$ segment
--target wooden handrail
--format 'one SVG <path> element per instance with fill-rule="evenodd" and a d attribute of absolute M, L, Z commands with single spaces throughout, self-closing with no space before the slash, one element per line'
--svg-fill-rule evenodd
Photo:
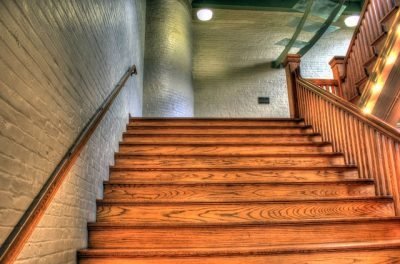
<path fill-rule="evenodd" d="M 379 119 L 372 115 L 365 115 L 358 107 L 344 99 L 326 91 L 306 79 L 299 77 L 297 83 L 303 84 L 308 86 L 306 87 L 311 90 L 317 94 L 325 97 L 330 102 L 341 108 L 345 111 L 356 116 L 375 128 L 381 132 L 386 134 L 396 140 L 400 142 L 400 132 L 395 128 L 389 124 Z"/>
<path fill-rule="evenodd" d="M 84 147 L 98 126 L 112 104 L 128 80 L 132 75 L 137 74 L 136 66 L 134 64 L 124 75 L 120 81 L 91 118 L 60 162 L 50 176 L 19 221 L 3 244 L 0 250 L 0 264 L 13 263 L 16 259 L 46 210 L 60 187 L 64 181 L 69 171 L 75 163 Z"/>
<path fill-rule="evenodd" d="M 393 198 L 396 216 L 400 216 L 400 135 L 398 130 L 384 122 L 370 115 L 365 115 L 355 106 L 343 99 L 321 89 L 317 86 L 298 76 L 296 79 L 296 88 L 299 116 L 304 119 L 306 125 L 312 125 L 315 131 L 321 134 L 323 140 L 333 142 L 333 147 L 335 152 L 344 152 L 346 164 L 354 164 L 358 166 L 361 178 L 373 179 L 375 183 L 377 195 L 384 196 L 392 196 Z"/>
<path fill-rule="evenodd" d="M 313 79 L 307 78 L 307 80 L 315 85 L 316 85 L 322 89 L 338 96 L 342 97 L 342 93 L 343 94 L 338 84 L 339 83 L 337 80 L 333 79 Z"/>
<path fill-rule="evenodd" d="M 380 0 L 365 0 L 360 16 L 360 20 L 356 28 L 352 38 L 344 60 L 344 72 L 343 76 L 344 80 L 340 82 L 340 86 L 343 86 L 343 92 L 346 99 L 348 99 L 360 96 L 371 72 L 369 70 L 374 63 L 377 57 L 379 51 L 374 49 L 375 41 L 382 38 L 385 33 L 382 26 L 382 19 L 390 13 L 395 7 L 394 1 Z"/>

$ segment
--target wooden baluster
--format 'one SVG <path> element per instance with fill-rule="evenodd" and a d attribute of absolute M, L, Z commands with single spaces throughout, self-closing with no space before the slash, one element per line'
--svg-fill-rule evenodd
<path fill-rule="evenodd" d="M 390 195 L 388 186 L 387 173 L 385 166 L 384 155 L 385 149 L 383 149 L 383 135 L 379 132 L 376 133 L 377 147 L 377 151 L 378 157 L 379 163 L 378 161 L 379 167 L 379 171 L 382 182 L 382 187 L 383 195 Z"/>
<path fill-rule="evenodd" d="M 349 151 L 348 133 L 346 123 L 346 113 L 345 111 L 341 111 L 340 120 L 340 124 L 343 141 L 343 152 L 344 150 L 346 164 L 351 164 L 352 162 Z"/>
<path fill-rule="evenodd" d="M 337 145 L 336 137 L 335 132 L 335 127 L 333 115 L 333 107 L 335 107 L 331 104 L 333 103 L 327 102 L 327 114 L 329 117 L 329 128 L 331 132 L 330 131 L 331 137 L 331 139 L 330 139 L 332 143 L 333 151 L 337 151 L 338 148 Z"/>
<path fill-rule="evenodd" d="M 354 88 L 354 84 L 356 79 L 358 79 L 359 74 L 360 76 L 359 69 L 357 66 L 360 62 L 361 64 L 361 59 L 362 55 L 361 54 L 361 50 L 359 44 L 359 40 L 358 37 L 355 41 L 350 59 L 351 66 L 350 66 L 353 73 L 352 84 L 351 88 Z"/>
<path fill-rule="evenodd" d="M 371 155 L 371 148 L 370 143 L 368 137 L 368 132 L 369 128 L 366 124 L 362 123 L 359 124 L 360 128 L 362 142 L 361 143 L 364 147 L 363 152 L 364 150 L 364 159 L 363 161 L 365 165 L 366 171 L 366 177 L 369 179 L 373 178 L 374 165 L 373 162 Z"/>
<path fill-rule="evenodd" d="M 383 165 L 385 173 L 386 183 L 387 184 L 386 191 L 387 195 L 392 195 L 394 194 L 393 189 L 394 183 L 393 179 L 396 175 L 393 175 L 393 171 L 391 169 L 389 152 L 390 152 L 388 141 L 387 137 L 383 134 L 381 140 L 382 144 L 382 148 L 381 148 L 383 159 Z M 396 206 L 397 208 L 397 203 Z"/>
<path fill-rule="evenodd" d="M 374 39 L 381 34 L 382 30 L 382 27 L 380 25 L 379 21 L 380 21 L 375 1 L 371 1 L 372 9 L 372 17 L 374 33 Z"/>
<path fill-rule="evenodd" d="M 321 114 L 319 102 L 320 98 L 318 95 L 315 95 L 315 99 L 316 115 L 316 123 L 318 128 L 318 132 L 322 135 L 323 135 L 323 132 L 321 118 L 320 112 Z"/>
<path fill-rule="evenodd" d="M 362 136 L 359 120 L 355 119 L 355 133 L 357 141 L 359 152 L 359 159 L 360 169 L 362 173 L 362 178 L 368 178 L 368 174 L 366 166 L 365 151 L 365 145 L 363 141 Z"/>
<path fill-rule="evenodd" d="M 396 216 L 400 216 L 400 144 L 397 142 L 392 141 L 394 140 L 390 140 L 389 143 L 390 146 L 389 151 L 391 159 L 391 163 L 393 167 L 393 173 L 395 177 L 394 179 L 393 188 L 394 197 L 397 201 L 396 214 Z"/>
<path fill-rule="evenodd" d="M 335 117 L 335 125 L 337 128 L 337 132 L 338 148 L 338 152 L 343 152 L 343 144 L 341 136 L 341 128 L 339 124 L 340 122 L 339 115 L 340 109 L 338 109 L 335 105 L 334 109 Z"/>
<path fill-rule="evenodd" d="M 355 156 L 356 154 L 355 149 L 355 145 L 354 147 L 355 142 L 353 141 L 351 135 L 348 134 L 348 139 L 350 143 L 350 148 L 351 160 L 352 164 L 356 164 Z M 346 114 L 346 127 L 348 130 L 350 134 L 351 134 L 351 129 L 350 131 L 351 124 L 350 115 L 348 114 Z"/>
<path fill-rule="evenodd" d="M 299 116 L 302 117 L 304 116 L 303 103 L 302 90 L 303 90 L 301 86 L 296 82 L 297 88 L 296 90 L 298 99 L 298 104 Z"/>
<path fill-rule="evenodd" d="M 373 0 L 376 2 L 376 5 L 378 13 L 379 17 L 378 15 L 378 20 L 381 20 L 384 16 L 385 14 L 384 9 L 380 3 L 381 2 L 377 0 Z"/>
<path fill-rule="evenodd" d="M 331 133 L 329 123 L 329 118 L 327 114 L 327 107 L 326 105 L 327 103 L 324 99 L 322 102 L 322 117 L 324 121 L 324 128 L 326 131 L 326 141 L 330 142 L 332 141 L 331 137 Z"/>
<path fill-rule="evenodd" d="M 379 183 L 380 195 L 386 195 L 386 186 L 384 176 L 384 171 L 382 165 L 382 157 L 380 149 L 381 149 L 380 137 L 380 133 L 377 131 L 375 131 L 374 135 L 375 147 L 375 151 L 377 162 L 378 173 Z"/>
<path fill-rule="evenodd" d="M 371 128 L 369 128 L 368 135 L 368 141 L 370 144 L 370 151 L 372 159 L 372 161 L 374 169 L 373 173 L 375 182 L 376 182 L 375 187 L 377 195 L 382 195 L 381 188 L 381 186 L 379 174 L 378 162 L 376 148 L 375 133 L 376 133 L 375 129 Z"/>

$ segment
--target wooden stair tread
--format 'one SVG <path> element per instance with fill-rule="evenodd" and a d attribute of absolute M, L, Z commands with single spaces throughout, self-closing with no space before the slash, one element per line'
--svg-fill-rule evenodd
<path fill-rule="evenodd" d="M 159 127 L 145 126 L 136 126 L 128 125 L 126 135 L 156 134 L 158 135 L 160 134 L 177 135 L 175 134 L 184 135 L 209 134 L 213 135 L 218 134 L 225 134 L 229 135 L 234 134 L 234 135 L 247 134 L 257 135 L 258 134 L 271 134 L 282 133 L 286 134 L 299 133 L 297 134 L 306 133 L 311 133 L 311 126 L 278 126 L 254 127 L 256 126 L 248 127 L 239 126 L 237 127 L 231 126 L 225 127 L 219 126 L 180 126 Z"/>
<path fill-rule="evenodd" d="M 144 183 L 152 183 L 156 181 L 159 183 L 173 183 L 182 182 L 186 183 L 201 182 L 219 182 L 223 181 L 227 183 L 248 181 L 255 182 L 299 182 L 322 180 L 327 181 L 342 179 L 354 179 L 358 178 L 358 172 L 356 166 L 338 165 L 332 165 L 330 166 L 314 166 L 313 168 L 301 167 L 283 167 L 237 168 L 195 168 L 133 168 L 130 166 L 114 166 L 110 168 L 111 174 L 110 179 L 121 181 L 132 181 Z"/>
<path fill-rule="evenodd" d="M 258 223 L 221 223 L 217 224 L 201 223 L 193 225 L 188 225 L 172 224 L 167 226 L 163 224 L 145 225 L 139 225 L 130 223 L 118 222 L 89 222 L 88 226 L 90 230 L 103 229 L 109 228 L 114 229 L 123 229 L 127 228 L 138 229 L 142 228 L 155 229 L 161 228 L 170 229 L 177 229 L 181 228 L 188 229 L 192 228 L 205 229 L 212 227 L 231 228 L 250 227 L 254 226 L 267 228 L 273 226 L 301 226 L 312 225 L 319 226 L 326 225 L 347 224 L 349 225 L 357 223 L 357 224 L 380 223 L 386 224 L 387 223 L 396 224 L 400 228 L 400 216 L 387 216 L 385 217 L 366 217 L 360 218 L 356 217 L 338 218 L 310 219 L 299 219 L 295 221 L 290 220 L 272 221 L 264 221 L 262 224 Z"/>
<path fill-rule="evenodd" d="M 136 184 L 108 182 L 104 184 L 104 195 L 105 199 L 124 199 L 144 202 L 157 201 L 220 201 L 229 200 L 233 201 L 248 200 L 261 200 L 265 199 L 272 200 L 278 200 L 283 198 L 295 200 L 300 198 L 313 197 L 342 197 L 365 196 L 375 196 L 374 181 L 337 181 L 335 182 L 316 182 L 264 183 L 251 182 L 245 183 L 214 183 L 176 184 Z"/>
<path fill-rule="evenodd" d="M 245 201 L 247 200 L 239 201 L 234 201 L 202 202 L 186 202 L 188 201 L 180 202 L 163 202 L 143 203 L 134 201 L 130 201 L 115 199 L 97 199 L 97 205 L 116 204 L 118 205 L 123 204 L 134 206 L 138 206 L 142 205 L 149 206 L 160 206 L 165 205 L 167 206 L 172 205 L 181 206 L 204 205 L 210 205 L 210 206 L 218 204 L 222 205 L 255 204 L 275 204 L 280 203 L 284 204 L 299 203 L 321 203 L 328 202 L 345 201 L 349 202 L 356 201 L 373 201 L 389 203 L 393 202 L 392 196 L 375 196 L 371 197 L 367 196 L 361 196 L 357 197 L 340 197 L 318 198 L 312 199 L 308 198 L 304 199 L 298 199 L 294 201 L 285 199 L 276 200 L 272 201 Z"/>
<path fill-rule="evenodd" d="M 198 126 L 200 125 L 205 126 L 209 125 L 214 126 L 247 126 L 270 126 L 275 125 L 279 126 L 286 125 L 292 125 L 296 126 L 303 122 L 303 119 L 279 118 L 236 118 L 232 119 L 220 118 L 130 118 L 129 125 L 138 126 L 144 125 L 147 126 L 189 126 L 193 125 Z"/>
<path fill-rule="evenodd" d="M 200 223 L 262 223 L 265 221 L 273 221 L 307 219 L 326 218 L 394 216 L 394 212 L 392 199 L 383 197 L 350 197 L 346 198 L 338 197 L 330 198 L 324 198 L 289 200 L 259 201 L 236 201 L 200 202 L 148 202 L 144 203 L 122 200 L 99 200 L 97 203 L 97 222 L 107 222 L 124 221 L 132 223 L 149 225 L 154 224 L 175 224 L 188 225 Z"/>
<path fill-rule="evenodd" d="M 169 138 L 177 137 L 184 138 L 182 137 L 197 138 L 212 138 L 216 137 L 219 138 L 223 137 L 222 138 L 226 137 L 227 138 L 231 137 L 236 138 L 250 138 L 254 137 L 258 138 L 273 137 L 305 137 L 320 136 L 320 134 L 316 133 L 303 133 L 281 134 L 272 133 L 268 134 L 230 134 L 226 133 L 222 134 L 177 134 L 179 135 L 171 134 L 167 134 L 163 133 L 157 134 L 135 134 L 127 132 L 123 132 L 123 136 L 127 138 L 131 137 L 132 138 L 138 138 L 142 137 L 147 138 L 155 138 L 160 137 L 162 138 L 167 137 L 165 138 L 171 137 Z"/>
<path fill-rule="evenodd" d="M 352 218 L 347 220 L 341 219 L 336 220 L 330 219 L 324 221 L 320 219 L 313 221 L 299 221 L 275 223 L 270 222 L 246 224 L 231 223 L 186 225 L 175 224 L 170 226 L 163 224 L 153 225 L 138 225 L 118 223 L 102 224 L 98 223 L 89 225 L 89 247 L 94 248 L 116 248 L 157 249 L 175 249 L 220 247 L 220 248 L 285 246 L 321 243 L 348 243 L 366 241 L 399 240 L 400 230 L 400 224 L 398 219 L 391 218 L 383 220 L 369 218 L 365 221 Z"/>
<path fill-rule="evenodd" d="M 99 256 L 111 256 L 147 257 L 154 256 L 162 257 L 171 256 L 177 257 L 178 256 L 230 256 L 251 255 L 280 254 L 304 252 L 337 251 L 349 250 L 392 249 L 400 249 L 400 240 L 384 241 L 359 242 L 343 243 L 329 243 L 309 244 L 285 246 L 254 247 L 226 248 L 185 248 L 177 250 L 171 249 L 89 249 L 80 250 L 79 253 L 81 257 L 94 255 Z"/>
<path fill-rule="evenodd" d="M 138 155 L 121 153 L 117 153 L 115 156 L 115 164 L 119 166 L 120 165 L 147 168 L 158 167 L 181 168 L 211 168 L 215 167 L 220 168 L 245 167 L 250 167 L 254 168 L 259 167 L 279 167 L 283 166 L 304 167 L 308 167 L 328 165 L 344 165 L 344 155 L 337 153 L 318 153 L 320 154 L 306 153 L 299 154 L 293 153 L 270 154 L 260 155 L 187 155 L 183 156 L 179 155 L 159 156 L 161 155 Z"/>
<path fill-rule="evenodd" d="M 344 153 L 334 152 L 331 142 L 324 142 L 321 135 L 314 132 L 302 119 L 278 118 L 273 119 L 175 118 L 131 118 L 115 156 L 115 165 L 110 167 L 110 180 L 104 183 L 104 199 L 97 201 L 97 221 L 88 224 L 89 238 L 88 243 L 89 249 L 78 251 L 80 264 L 109 264 L 114 263 L 129 264 L 187 264 L 191 263 L 214 264 L 266 264 L 323 263 L 327 264 L 374 263 L 400 263 L 400 217 L 395 216 L 392 196 L 376 196 L 374 180 L 360 179 L 357 166 L 346 165 Z"/>
<path fill-rule="evenodd" d="M 161 144 L 144 144 L 131 142 L 129 143 L 120 143 L 119 148 L 119 153 L 126 153 L 140 155 L 213 155 L 211 154 L 218 155 L 235 154 L 239 155 L 254 154 L 289 153 L 327 153 L 332 152 L 332 144 L 321 142 L 307 142 L 292 144 L 283 143 L 257 144 L 252 143 L 250 144 L 238 144 L 234 145 L 230 144 L 212 144 L 208 143 L 198 144 Z"/>

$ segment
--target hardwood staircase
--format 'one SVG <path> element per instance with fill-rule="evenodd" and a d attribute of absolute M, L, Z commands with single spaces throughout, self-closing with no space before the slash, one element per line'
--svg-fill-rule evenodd
<path fill-rule="evenodd" d="M 78 252 L 80 264 L 102 263 L 181 264 L 197 263 L 208 264 L 227 263 L 231 264 L 320 263 L 336 264 L 349 263 L 400 263 L 400 220 L 395 216 L 392 198 L 375 196 L 374 180 L 359 178 L 357 167 L 346 165 L 342 153 L 333 153 L 331 143 L 324 141 L 299 119 L 132 119 L 120 145 L 120 151 L 115 156 L 115 166 L 111 167 L 110 181 L 104 184 L 104 199 L 97 201 L 97 223 L 89 223 L 89 248 Z"/>

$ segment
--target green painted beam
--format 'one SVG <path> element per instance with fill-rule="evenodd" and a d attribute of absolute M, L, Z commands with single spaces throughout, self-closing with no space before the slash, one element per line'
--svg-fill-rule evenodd
<path fill-rule="evenodd" d="M 323 35 L 332 23 L 342 8 L 344 4 L 344 0 L 342 0 L 332 11 L 327 19 L 320 28 L 306 45 L 302 48 L 300 50 L 297 54 L 303 55 L 307 53 Z"/>
<path fill-rule="evenodd" d="M 293 10 L 293 6 L 299 1 L 297 0 L 193 0 L 192 5 L 195 8 L 206 8 L 204 7 L 212 8 L 227 9 L 250 10 L 255 10 L 276 11 L 297 12 L 299 11 Z M 349 14 L 360 13 L 363 5 L 363 0 L 350 0 L 346 2 L 346 9 L 343 14 Z M 331 1 L 337 1 L 339 4 L 339 0 L 333 0 Z"/>
<path fill-rule="evenodd" d="M 304 13 L 293 35 L 288 44 L 279 56 L 274 62 L 273 60 L 272 67 L 275 68 L 280 68 L 284 59 L 290 51 L 290 50 L 300 34 L 308 17 L 311 12 L 312 7 L 314 0 L 308 0 L 306 8 Z"/>

